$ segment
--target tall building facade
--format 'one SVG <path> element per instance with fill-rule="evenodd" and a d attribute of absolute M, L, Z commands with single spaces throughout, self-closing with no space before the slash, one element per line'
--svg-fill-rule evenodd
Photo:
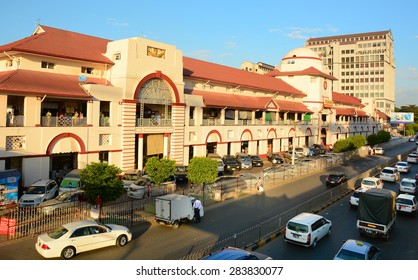
<path fill-rule="evenodd" d="M 332 82 L 333 90 L 348 95 L 362 99 L 363 103 L 371 110 L 382 112 L 388 115 L 394 111 L 395 103 L 395 72 L 394 41 L 391 30 L 383 31 L 315 38 L 311 38 L 305 42 L 305 47 L 312 49 L 321 57 L 327 72 L 338 79 Z"/>

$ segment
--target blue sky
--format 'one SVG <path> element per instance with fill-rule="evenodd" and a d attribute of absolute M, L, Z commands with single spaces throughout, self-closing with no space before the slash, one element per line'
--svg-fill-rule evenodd
<path fill-rule="evenodd" d="M 154 1 L 78 1 L 33 1 L 24 0 L 4 8 L 0 21 L 3 27 L 0 38 L 0 46 L 31 35 L 39 19 L 40 24 L 113 40 L 135 37 L 142 37 L 174 45 L 187 56 L 238 68 L 243 61 L 262 62 L 277 66 L 288 51 L 302 46 L 307 38 L 378 31 L 391 30 L 395 41 L 396 77 L 396 106 L 418 104 L 418 1 L 412 0 L 352 1 L 281 1 L 277 0 L 255 1 L 224 0 L 200 1 L 185 0 L 173 1 L 164 0 Z"/>

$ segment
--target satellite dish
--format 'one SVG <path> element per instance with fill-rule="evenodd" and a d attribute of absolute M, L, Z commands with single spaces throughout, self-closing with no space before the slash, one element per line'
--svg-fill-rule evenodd
<path fill-rule="evenodd" d="M 86 80 L 87 79 L 85 75 L 80 75 L 78 79 L 80 83 L 84 83 Z"/>

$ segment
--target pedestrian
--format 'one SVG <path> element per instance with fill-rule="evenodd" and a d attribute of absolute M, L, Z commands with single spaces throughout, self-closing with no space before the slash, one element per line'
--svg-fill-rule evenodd
<path fill-rule="evenodd" d="M 200 200 L 198 199 L 196 199 L 193 204 L 194 211 L 195 217 L 195 219 L 196 223 L 200 223 L 201 218 L 200 216 L 200 212 L 202 208 L 202 204 Z"/>
<path fill-rule="evenodd" d="M 262 182 L 262 180 L 261 176 L 259 176 L 256 184 L 257 189 L 259 192 L 263 192 L 264 190 Z"/>

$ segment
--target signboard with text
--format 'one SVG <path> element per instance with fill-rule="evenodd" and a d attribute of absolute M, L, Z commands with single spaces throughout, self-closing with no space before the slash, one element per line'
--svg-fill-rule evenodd
<path fill-rule="evenodd" d="M 406 112 L 391 112 L 390 118 L 391 117 L 390 123 L 393 124 L 413 124 L 414 122 L 414 113 Z"/>

